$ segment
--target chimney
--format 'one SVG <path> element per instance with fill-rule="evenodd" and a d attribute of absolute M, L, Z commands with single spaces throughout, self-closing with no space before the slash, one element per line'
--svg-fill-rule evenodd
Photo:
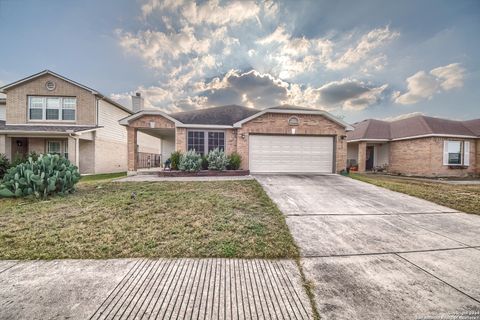
<path fill-rule="evenodd" d="M 141 97 L 141 93 L 137 92 L 133 97 L 132 95 L 132 109 L 134 113 L 138 112 L 144 109 L 144 100 L 142 96 Z"/>

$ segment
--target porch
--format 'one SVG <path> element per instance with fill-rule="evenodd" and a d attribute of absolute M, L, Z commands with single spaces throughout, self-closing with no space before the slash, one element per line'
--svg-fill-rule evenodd
<path fill-rule="evenodd" d="M 376 171 L 380 170 L 384 171 L 388 170 L 389 160 L 389 146 L 388 142 L 378 141 L 368 141 L 370 142 L 361 141 L 359 142 L 349 142 L 347 146 L 347 168 L 353 168 L 357 167 L 358 172 Z"/>
<path fill-rule="evenodd" d="M 43 154 L 47 153 L 56 154 L 63 156 L 80 168 L 81 166 L 80 149 L 87 157 L 89 149 L 93 158 L 94 153 L 93 146 L 93 137 L 88 134 L 80 136 L 72 136 L 68 134 L 20 134 L 8 134 L 0 135 L 0 153 L 5 154 L 8 159 L 12 162 L 18 159 L 26 158 L 30 153 L 34 152 L 38 154 Z"/>

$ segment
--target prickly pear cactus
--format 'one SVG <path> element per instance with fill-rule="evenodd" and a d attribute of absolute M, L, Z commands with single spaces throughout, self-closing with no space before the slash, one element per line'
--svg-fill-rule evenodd
<path fill-rule="evenodd" d="M 37 160 L 33 160 L 30 156 L 27 161 L 9 169 L 0 183 L 0 197 L 15 197 L 34 196 L 38 198 L 44 198 L 55 194 L 64 195 L 75 191 L 75 185 L 80 179 L 80 175 L 77 167 L 72 164 L 66 159 L 57 155 L 48 154 L 44 155 L 40 155 Z"/>

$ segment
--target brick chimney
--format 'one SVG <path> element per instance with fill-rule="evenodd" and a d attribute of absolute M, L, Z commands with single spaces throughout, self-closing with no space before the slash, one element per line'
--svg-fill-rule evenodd
<path fill-rule="evenodd" d="M 133 97 L 132 95 L 132 109 L 135 113 L 144 109 L 144 100 L 142 96 L 141 97 L 141 93 L 137 92 Z"/>

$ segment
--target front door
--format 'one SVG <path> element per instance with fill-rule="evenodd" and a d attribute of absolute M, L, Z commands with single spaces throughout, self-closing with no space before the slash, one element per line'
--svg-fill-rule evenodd
<path fill-rule="evenodd" d="M 12 149 L 11 147 L 12 153 L 12 160 L 13 160 L 18 157 L 23 158 L 28 154 L 28 139 L 26 138 L 13 138 L 11 139 L 12 145 Z"/>
<path fill-rule="evenodd" d="M 372 146 L 367 146 L 366 151 L 366 170 L 372 170 L 374 166 L 374 147 Z"/>

